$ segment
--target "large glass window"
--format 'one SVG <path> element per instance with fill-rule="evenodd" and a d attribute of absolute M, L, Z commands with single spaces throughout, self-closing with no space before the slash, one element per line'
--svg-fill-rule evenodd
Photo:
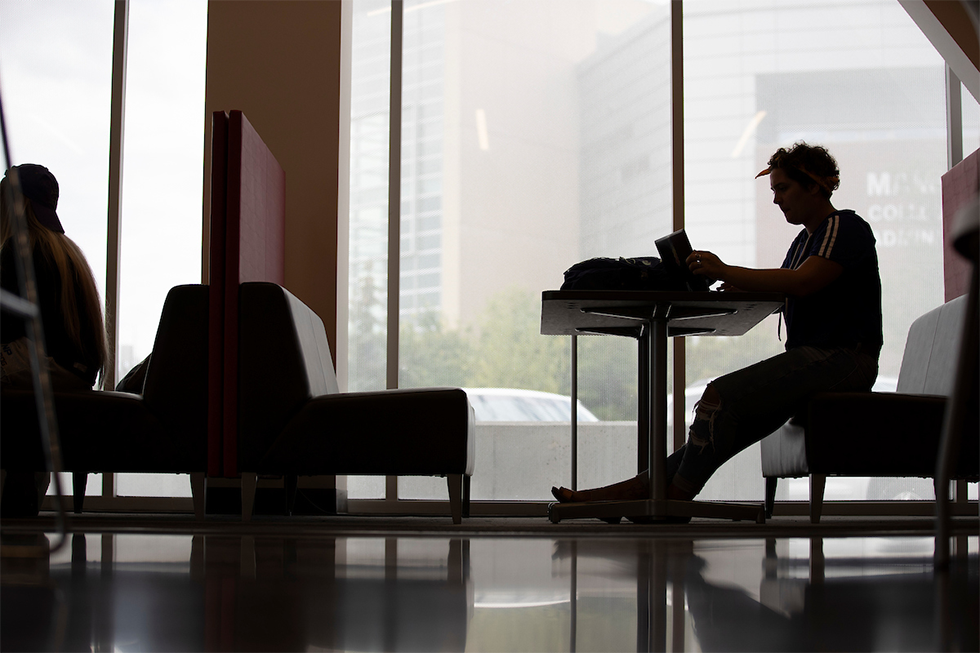
<path fill-rule="evenodd" d="M 100 292 L 104 293 L 106 258 L 106 227 L 110 89 L 112 66 L 113 1 L 101 0 L 84 3 L 62 0 L 40 3 L 24 0 L 3 0 L 0 4 L 0 82 L 11 155 L 14 164 L 35 163 L 47 166 L 58 180 L 60 188 L 58 212 L 68 236 L 79 245 L 93 270 Z"/>
<path fill-rule="evenodd" d="M 525 400 L 527 390 L 569 395 L 568 341 L 539 335 L 540 291 L 560 286 L 562 270 L 586 257 L 655 255 L 654 239 L 671 231 L 670 93 L 670 4 L 638 1 L 407 2 L 404 8 L 400 273 L 399 385 L 459 385 L 476 391 L 493 387 L 497 402 Z M 899 4 L 891 0 L 830 0 L 816 4 L 687 0 L 684 9 L 686 227 L 696 247 L 715 251 L 731 264 L 777 267 L 795 233 L 773 209 L 767 182 L 753 179 L 775 149 L 802 140 L 827 146 L 839 160 L 843 180 L 834 205 L 857 210 L 876 230 L 884 290 L 885 343 L 877 389 L 894 388 L 908 327 L 914 318 L 943 301 L 940 178 L 945 169 L 944 62 Z M 610 338 L 579 338 L 579 399 L 600 421 L 580 425 L 579 484 L 599 485 L 635 473 L 635 342 Z M 546 499 L 549 484 L 569 480 L 568 424 L 481 421 L 478 416 L 477 451 L 481 473 L 472 480 L 475 499 Z M 686 353 L 687 413 L 710 379 L 783 350 L 775 317 L 739 339 L 690 338 Z M 757 445 L 724 466 L 701 495 L 705 498 L 761 500 L 763 492 Z M 828 482 L 827 499 L 919 497 L 919 488 L 895 489 L 882 480 L 859 479 L 840 487 Z M 401 498 L 443 498 L 446 490 L 438 479 L 403 479 L 398 487 Z M 352 315 L 365 315 L 356 298 L 377 296 L 378 284 L 355 281 L 372 266 L 352 256 Z M 352 250 L 385 252 L 386 242 L 354 228 L 361 216 L 352 208 Z M 974 106 L 964 98 L 966 152 L 970 152 Z M 806 485 L 783 483 L 780 498 L 806 498 Z M 364 329 L 352 319 L 352 339 L 381 329 Z M 371 324 L 380 324 L 383 305 L 376 302 Z"/>
<path fill-rule="evenodd" d="M 944 62 L 898 2 L 892 0 L 830 1 L 807 3 L 688 0 L 684 3 L 685 71 L 686 222 L 695 247 L 716 251 L 727 263 L 759 267 L 778 267 L 798 228 L 788 226 L 772 203 L 767 179 L 753 179 L 776 149 L 801 140 L 826 146 L 838 159 L 842 184 L 832 199 L 836 208 L 852 208 L 870 223 L 876 236 L 883 290 L 884 342 L 877 388 L 894 390 L 909 325 L 919 315 L 943 302 L 941 197 L 940 178 L 946 169 Z M 687 368 L 690 410 L 704 381 L 782 350 L 775 318 L 739 340 L 693 338 L 689 340 Z M 702 498 L 763 499 L 759 446 L 753 446 L 725 465 L 706 486 Z M 885 479 L 828 479 L 826 499 L 932 498 L 931 482 L 894 481 Z M 781 482 L 777 498 L 807 499 L 807 483 Z"/>
<path fill-rule="evenodd" d="M 105 292 L 109 128 L 112 62 L 113 0 L 97 0 L 81 3 L 70 0 L 54 0 L 42 3 L 25 0 L 3 0 L 0 4 L 0 83 L 11 157 L 14 164 L 37 163 L 47 166 L 57 179 L 60 187 L 58 213 L 67 235 L 78 244 L 92 268 L 100 293 Z M 101 475 L 92 475 L 86 492 L 98 495 L 101 487 Z M 62 481 L 63 488 L 71 488 L 70 479 L 67 474 Z"/>
<path fill-rule="evenodd" d="M 386 387 L 388 269 L 389 116 L 390 94 L 391 0 L 366 0 L 354 4 L 352 56 L 350 192 L 348 384 L 349 391 L 379 390 Z M 348 495 L 353 498 L 380 498 L 385 496 L 385 479 L 381 477 L 352 477 L 348 477 Z"/>
<path fill-rule="evenodd" d="M 151 352 L 164 300 L 171 286 L 201 282 L 201 245 L 207 4 L 205 0 L 130 0 L 123 163 L 117 379 Z M 191 496 L 188 475 L 118 474 L 116 490 L 119 495 L 152 496 Z"/>
<path fill-rule="evenodd" d="M 564 269 L 585 257 L 651 255 L 655 238 L 670 230 L 669 31 L 666 5 L 636 0 L 530 0 L 518 3 L 470 0 L 404 3 L 401 190 L 399 384 L 403 387 L 442 385 L 506 389 L 488 402 L 525 402 L 531 390 L 566 397 L 570 390 L 568 339 L 540 336 L 540 291 L 559 287 Z M 382 31 L 384 12 L 358 2 L 355 20 L 351 227 L 351 383 L 367 356 L 360 344 L 371 334 L 377 348 L 384 346 L 378 312 L 367 311 L 361 297 L 383 312 L 379 280 L 366 271 L 385 268 L 384 211 L 384 193 L 371 190 L 374 176 L 358 186 L 355 178 L 378 158 L 369 149 L 384 121 L 381 111 L 387 77 L 376 73 L 388 52 L 378 51 L 365 78 L 358 79 L 358 57 L 363 55 L 356 27 L 375 17 Z M 567 416 L 563 424 L 478 422 L 476 447 L 481 473 L 473 479 L 473 499 L 545 500 L 551 483 L 568 483 L 570 459 Z M 635 472 L 635 424 L 621 421 L 635 419 L 635 343 L 592 337 L 581 343 L 582 403 L 603 420 L 590 435 L 602 439 L 602 455 L 588 462 L 609 467 L 604 482 Z M 445 483 L 437 479 L 399 479 L 401 498 L 445 498 Z M 364 195 L 377 200 L 369 210 L 359 202 Z M 581 479 L 599 480 L 600 475 L 582 469 Z"/>
<path fill-rule="evenodd" d="M 118 342 L 116 378 L 150 353 L 166 291 L 175 284 L 200 282 L 204 82 L 207 3 L 202 0 L 130 1 L 124 135 Z M 68 235 L 80 245 L 94 271 L 100 291 L 105 295 L 107 224 L 109 131 L 114 2 L 25 2 L 5 0 L 0 5 L 0 81 L 14 162 L 39 162 L 50 168 L 61 184 L 59 212 Z M 116 493 L 143 496 L 191 496 L 187 476 L 119 474 Z M 86 494 L 99 494 L 102 486 L 100 475 L 91 475 Z"/>

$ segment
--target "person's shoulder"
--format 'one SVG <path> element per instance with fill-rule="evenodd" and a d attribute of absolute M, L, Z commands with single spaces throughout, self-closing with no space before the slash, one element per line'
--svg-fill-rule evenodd
<path fill-rule="evenodd" d="M 828 220 L 834 220 L 841 224 L 862 224 L 866 225 L 868 224 L 861 216 L 851 209 L 840 209 L 836 210 L 828 216 Z"/>
<path fill-rule="evenodd" d="M 873 233 L 869 224 L 854 211 L 849 210 L 837 210 L 829 215 L 817 228 L 814 233 L 817 241 L 826 237 L 829 238 L 867 236 L 874 239 Z"/>
<path fill-rule="evenodd" d="M 874 240 L 873 231 L 869 223 L 854 211 L 849 209 L 835 211 L 837 212 L 830 217 L 835 218 L 839 229 L 867 236 Z"/>
<path fill-rule="evenodd" d="M 853 210 L 838 210 L 833 213 L 823 222 L 815 235 L 815 250 L 822 256 L 835 259 L 842 257 L 846 259 L 853 256 L 863 256 L 876 248 L 876 239 L 870 225 Z"/>

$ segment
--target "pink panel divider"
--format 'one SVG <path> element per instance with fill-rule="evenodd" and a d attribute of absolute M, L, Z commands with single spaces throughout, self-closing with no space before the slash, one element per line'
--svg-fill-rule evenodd
<path fill-rule="evenodd" d="M 955 226 L 955 217 L 958 210 L 980 193 L 980 149 L 972 153 L 942 176 L 942 204 L 943 222 L 945 302 L 964 294 L 968 291 L 971 268 L 969 263 L 953 249 L 950 235 Z"/>
<path fill-rule="evenodd" d="M 220 436 L 209 431 L 209 474 L 233 477 L 238 476 L 237 453 L 238 306 L 239 286 L 242 282 L 263 281 L 284 285 L 285 253 L 285 174 L 276 159 L 240 110 L 227 113 L 215 112 L 215 134 L 220 121 L 225 120 L 227 136 L 227 154 L 225 158 L 224 210 L 215 215 L 215 191 L 212 185 L 211 296 L 213 321 L 211 326 L 212 346 L 210 357 L 213 373 L 209 380 L 212 402 L 209 406 L 209 418 L 220 416 Z M 212 157 L 212 184 L 217 177 L 218 158 Z"/>
<path fill-rule="evenodd" d="M 207 467 L 209 477 L 222 477 L 223 439 L 223 405 L 224 353 L 223 349 L 225 278 L 227 171 L 228 153 L 228 115 L 224 112 L 214 112 L 212 119 L 212 131 L 211 144 L 212 152 L 209 263 L 209 331 L 208 428 Z"/>

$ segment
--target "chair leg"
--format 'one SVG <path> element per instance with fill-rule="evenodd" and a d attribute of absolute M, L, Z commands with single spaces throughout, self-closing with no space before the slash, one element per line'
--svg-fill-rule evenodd
<path fill-rule="evenodd" d="M 251 520 L 254 503 L 257 481 L 257 473 L 242 472 L 241 477 L 242 509 L 242 521 L 247 522 Z"/>
<path fill-rule="evenodd" d="M 462 492 L 463 490 L 462 505 L 462 518 L 470 518 L 470 498 L 471 476 L 467 475 L 463 475 L 463 485 Z"/>
<path fill-rule="evenodd" d="M 822 505 L 826 480 L 826 475 L 818 474 L 810 474 L 810 517 L 811 523 L 819 523 L 822 512 Z"/>
<path fill-rule="evenodd" d="M 206 508 L 206 474 L 203 472 L 190 473 L 192 498 L 195 517 L 198 521 L 204 520 Z"/>
<path fill-rule="evenodd" d="M 766 484 L 765 491 L 765 514 L 767 519 L 771 519 L 773 515 L 774 505 L 778 479 L 777 477 L 766 477 L 765 480 Z"/>
<path fill-rule="evenodd" d="M 76 515 L 82 513 L 87 483 L 87 478 L 88 474 L 85 472 L 72 472 L 73 496 L 73 510 Z"/>
<path fill-rule="evenodd" d="M 462 520 L 462 497 L 463 475 L 459 474 L 448 474 L 447 478 L 449 493 L 449 498 L 453 523 L 456 524 L 461 524 Z"/>

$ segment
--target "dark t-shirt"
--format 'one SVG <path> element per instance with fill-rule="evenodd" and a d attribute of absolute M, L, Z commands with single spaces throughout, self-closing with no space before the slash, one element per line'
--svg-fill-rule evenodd
<path fill-rule="evenodd" d="M 874 236 L 868 223 L 851 210 L 842 210 L 831 214 L 810 237 L 803 229 L 790 247 L 782 267 L 796 269 L 810 256 L 816 255 L 838 263 L 844 268 L 843 273 L 826 287 L 805 297 L 788 297 L 785 309 L 787 332 L 786 349 L 802 346 L 829 347 L 854 347 L 859 345 L 867 353 L 877 356 L 882 345 L 881 286 Z"/>
<path fill-rule="evenodd" d="M 69 337 L 64 325 L 63 308 L 61 302 L 61 279 L 55 266 L 36 246 L 32 254 L 34 264 L 36 284 L 43 326 L 46 351 L 61 367 L 71 371 L 92 384 L 96 381 L 97 370 L 94 361 L 86 360 L 84 355 Z M 0 283 L 4 289 L 19 296 L 13 247 L 9 246 L 0 251 Z M 0 342 L 7 344 L 27 335 L 26 323 L 23 318 L 4 312 L 0 318 Z M 87 333 L 89 321 L 82 315 L 80 321 L 83 341 L 90 342 L 98 336 Z M 84 311 L 84 306 L 76 306 L 75 310 Z"/>

